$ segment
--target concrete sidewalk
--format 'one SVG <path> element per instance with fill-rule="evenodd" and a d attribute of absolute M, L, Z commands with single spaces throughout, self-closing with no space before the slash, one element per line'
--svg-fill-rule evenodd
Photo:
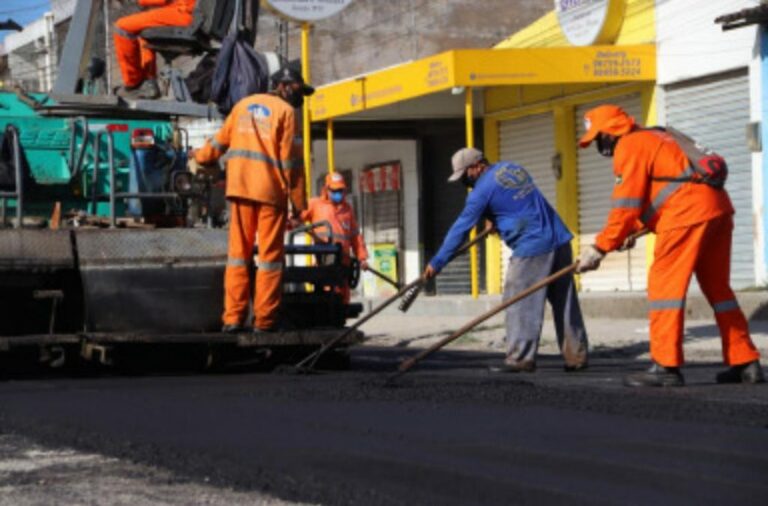
<path fill-rule="evenodd" d="M 588 318 L 647 319 L 647 306 L 646 291 L 641 292 L 583 292 L 579 294 L 583 314 Z M 416 300 L 408 312 L 408 316 L 463 316 L 470 319 L 498 305 L 502 300 L 500 295 L 482 295 L 475 299 L 468 295 L 450 295 L 430 296 L 422 294 Z M 737 292 L 737 298 L 741 307 L 748 319 L 768 321 L 768 291 Z M 705 298 L 700 294 L 691 293 L 688 298 L 686 309 L 687 318 L 695 320 L 707 320 L 712 318 L 712 310 Z M 385 299 L 362 299 L 366 312 Z M 387 308 L 383 313 L 396 314 L 403 314 L 397 311 L 397 302 Z"/>
<path fill-rule="evenodd" d="M 428 315 L 404 315 L 398 311 L 394 313 L 384 312 L 363 325 L 361 329 L 367 337 L 366 345 L 376 346 L 425 348 L 453 332 L 476 316 L 467 314 L 434 316 Z M 646 319 L 624 318 L 602 318 L 586 317 L 586 325 L 590 342 L 590 352 L 592 356 L 635 358 L 639 360 L 650 360 L 648 352 L 648 323 Z M 684 351 L 687 362 L 699 362 L 722 363 L 722 358 L 719 332 L 713 320 L 691 320 L 686 322 Z M 503 313 L 495 316 L 449 345 L 449 349 L 484 351 L 505 353 Z M 763 363 L 768 363 L 768 321 L 758 320 L 749 323 L 753 339 L 763 357 Z M 540 349 L 540 354 L 559 354 L 552 319 L 547 318 L 544 324 Z"/>

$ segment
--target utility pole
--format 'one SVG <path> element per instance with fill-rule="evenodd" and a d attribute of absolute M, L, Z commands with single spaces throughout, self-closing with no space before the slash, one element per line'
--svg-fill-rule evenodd
<path fill-rule="evenodd" d="M 283 61 L 288 61 L 289 57 L 289 20 L 282 18 L 278 18 L 278 42 L 277 53 Z"/>

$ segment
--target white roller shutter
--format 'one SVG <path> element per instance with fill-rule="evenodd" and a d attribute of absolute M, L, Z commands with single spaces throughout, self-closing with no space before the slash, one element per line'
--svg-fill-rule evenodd
<path fill-rule="evenodd" d="M 547 113 L 499 122 L 499 133 L 500 160 L 514 162 L 524 167 L 532 176 L 537 186 L 552 206 L 556 208 L 556 181 L 552 168 L 552 158 L 556 153 L 554 137 L 554 119 L 552 113 Z M 502 243 L 502 280 L 506 275 L 508 262 L 511 252 L 507 245 Z"/>
<path fill-rule="evenodd" d="M 580 244 L 582 249 L 593 244 L 597 234 L 604 227 L 608 213 L 611 208 L 611 195 L 614 183 L 612 159 L 604 157 L 598 153 L 593 144 L 586 149 L 578 149 L 579 212 Z M 604 259 L 599 270 L 588 273 L 581 277 L 582 291 L 634 291 L 645 290 L 647 285 L 646 271 L 645 237 L 638 241 L 634 249 L 625 253 L 613 252 Z M 620 106 L 642 123 L 640 95 L 631 95 L 578 106 L 576 110 L 577 140 L 585 132 L 583 117 L 589 109 L 605 103 L 612 103 Z"/>
<path fill-rule="evenodd" d="M 665 107 L 667 123 L 677 128 L 723 155 L 728 163 L 729 174 L 726 186 L 736 210 L 732 245 L 731 284 L 735 289 L 755 285 L 754 268 L 754 219 L 752 211 L 753 196 L 752 191 L 751 155 L 746 143 L 745 130 L 749 120 L 750 109 L 748 76 L 746 69 L 739 71 L 666 87 Z"/>

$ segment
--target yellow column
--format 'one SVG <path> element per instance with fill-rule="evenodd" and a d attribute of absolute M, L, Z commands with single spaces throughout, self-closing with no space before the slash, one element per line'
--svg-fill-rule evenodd
<path fill-rule="evenodd" d="M 311 130 L 309 101 L 312 97 L 307 97 L 303 106 L 302 122 L 304 163 L 306 192 L 307 196 L 311 195 Z M 301 53 L 302 75 L 307 84 L 311 83 L 310 68 L 309 41 L 310 25 L 307 21 L 301 24 Z"/>
<path fill-rule="evenodd" d="M 327 152 L 328 172 L 331 173 L 335 172 L 335 156 L 334 133 L 334 125 L 333 120 L 328 119 L 327 122 Z"/>
<path fill-rule="evenodd" d="M 577 152 L 575 114 L 574 105 L 559 105 L 554 108 L 555 138 L 556 151 L 559 157 L 561 175 L 556 184 L 556 198 L 555 207 L 565 224 L 574 235 L 572 243 L 572 248 L 575 256 L 578 256 L 580 235 L 579 224 L 577 158 Z"/>
<path fill-rule="evenodd" d="M 486 246 L 485 254 L 486 260 L 486 289 L 488 294 L 502 294 L 502 249 L 500 237 L 495 234 L 488 237 L 485 242 Z M 500 157 L 499 152 L 499 144 L 498 121 L 492 118 L 485 118 L 484 123 L 484 152 L 489 161 L 494 162 L 498 162 Z"/>
<path fill-rule="evenodd" d="M 466 86 L 465 93 L 465 111 L 466 133 L 466 143 L 467 147 L 474 147 L 473 97 L 472 88 Z M 471 293 L 473 298 L 477 298 L 479 294 L 478 259 L 477 247 L 473 246 L 469 251 L 470 259 L 471 287 Z M 476 231 L 474 227 L 469 235 L 471 240 L 476 237 Z"/>

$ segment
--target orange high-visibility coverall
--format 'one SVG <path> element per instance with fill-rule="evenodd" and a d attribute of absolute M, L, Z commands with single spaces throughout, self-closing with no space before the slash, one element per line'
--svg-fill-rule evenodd
<path fill-rule="evenodd" d="M 139 37 L 140 32 L 145 29 L 153 27 L 174 26 L 186 26 L 191 24 L 193 20 L 193 12 L 196 0 L 137 0 L 140 7 L 158 7 L 120 18 L 114 23 L 114 45 L 123 80 L 123 84 L 127 87 L 135 87 L 141 84 L 144 80 L 156 78 L 156 61 L 154 51 L 147 48 L 144 40 Z"/>
<path fill-rule="evenodd" d="M 286 223 L 288 198 L 297 207 L 296 212 L 300 212 L 307 206 L 304 186 L 303 161 L 300 157 L 301 149 L 295 144 L 296 122 L 293 108 L 278 96 L 269 94 L 255 94 L 237 103 L 216 135 L 195 153 L 196 162 L 203 164 L 211 163 L 227 152 L 226 181 L 226 194 L 230 204 L 231 215 L 228 258 L 225 274 L 225 299 L 223 321 L 225 325 L 242 323 L 247 313 L 250 290 L 248 268 L 253 257 L 253 246 L 256 235 L 258 242 L 258 260 L 254 301 L 255 326 L 263 330 L 276 326 L 282 293 L 282 272 L 284 260 L 284 234 Z"/>
<path fill-rule="evenodd" d="M 350 249 L 354 254 L 356 259 L 362 262 L 368 260 L 368 254 L 364 240 L 359 231 L 359 227 L 352 206 L 345 201 L 337 205 L 329 200 L 325 189 L 320 197 L 310 199 L 308 209 L 302 213 L 301 218 L 305 221 L 315 222 L 328 221 L 331 225 L 330 237 L 327 228 L 318 228 L 314 233 L 320 240 L 336 242 L 341 244 L 343 265 L 350 265 Z M 348 285 L 344 285 L 338 290 L 342 297 L 345 304 L 350 301 L 350 289 Z"/>
<path fill-rule="evenodd" d="M 718 190 L 702 183 L 656 180 L 652 178 L 680 178 L 689 165 L 686 155 L 668 134 L 657 130 L 635 129 L 620 138 L 614 152 L 614 175 L 616 179 L 612 197 L 612 207 L 605 227 L 596 238 L 595 245 L 605 252 L 617 249 L 629 235 L 645 226 L 657 234 L 653 264 L 649 271 L 648 287 L 651 357 L 659 364 L 666 367 L 679 367 L 684 361 L 682 348 L 685 300 L 691 276 L 695 273 L 701 289 L 713 308 L 721 335 L 723 359 L 727 365 L 739 365 L 759 359 L 759 354 L 750 338 L 747 322 L 729 285 L 732 235 L 734 209 L 725 189 Z"/>

